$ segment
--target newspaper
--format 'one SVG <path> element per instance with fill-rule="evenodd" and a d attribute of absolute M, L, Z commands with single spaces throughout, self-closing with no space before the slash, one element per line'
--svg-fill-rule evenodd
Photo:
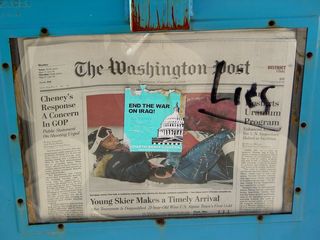
<path fill-rule="evenodd" d="M 67 220 L 141 218 L 145 217 L 186 216 L 282 212 L 283 207 L 284 177 L 296 50 L 296 32 L 285 29 L 272 30 L 211 31 L 205 32 L 139 34 L 88 36 L 51 37 L 36 39 L 20 39 L 19 44 L 24 102 L 27 114 L 23 116 L 28 123 L 30 145 L 27 153 L 33 178 L 32 187 L 35 193 L 33 200 L 38 214 L 37 222 L 49 222 Z M 151 143 L 150 151 L 137 147 L 133 152 L 132 143 L 128 139 L 129 131 L 137 131 L 137 141 L 146 138 L 147 120 L 139 118 L 158 111 L 154 106 L 166 106 L 176 120 L 170 120 L 179 122 L 181 138 L 173 136 L 164 143 L 160 125 L 152 144 L 161 144 L 161 151 L 155 151 Z M 125 91 L 140 92 L 142 88 L 171 99 L 171 92 L 179 92 L 179 104 L 157 105 L 157 99 L 151 96 L 152 103 L 129 102 Z M 128 111 L 147 115 L 137 114 L 138 121 L 133 123 Z M 182 147 L 169 151 L 171 145 L 181 143 Z M 131 110 L 142 106 L 150 107 L 143 110 Z M 161 126 L 167 126 L 164 119 Z"/>

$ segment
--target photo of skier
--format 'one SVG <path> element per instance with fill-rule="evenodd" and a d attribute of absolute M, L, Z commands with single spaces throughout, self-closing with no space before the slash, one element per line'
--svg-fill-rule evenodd
<path fill-rule="evenodd" d="M 104 127 L 99 127 L 99 129 L 92 132 L 88 137 L 89 149 L 96 157 L 96 162 L 94 165 L 94 176 L 115 179 L 122 181 L 135 182 L 143 182 L 148 179 L 155 181 L 166 183 L 205 183 L 212 180 L 230 180 L 233 176 L 233 154 L 234 134 L 229 131 L 222 131 L 217 134 L 212 135 L 192 148 L 185 156 L 181 157 L 179 153 L 167 153 L 167 155 L 156 153 L 132 152 L 115 137 L 113 135 L 111 129 Z M 165 157 L 160 165 L 153 164 L 150 160 L 156 157 Z"/>
<path fill-rule="evenodd" d="M 97 99 L 103 99 L 109 101 L 115 101 L 119 107 L 115 110 L 103 111 L 105 113 L 95 120 L 99 125 L 93 123 L 93 116 L 88 116 L 88 119 L 90 132 L 88 132 L 88 147 L 89 153 L 95 161 L 92 165 L 92 176 L 96 178 L 102 178 L 124 182 L 137 183 L 142 184 L 151 182 L 165 184 L 203 184 L 215 181 L 226 184 L 232 185 L 233 180 L 235 124 L 224 120 L 211 119 L 210 117 L 201 114 L 197 112 L 198 107 L 205 107 L 210 109 L 219 107 L 230 117 L 235 116 L 235 108 L 230 100 L 213 107 L 210 102 L 208 94 L 191 94 L 187 95 L 185 123 L 183 137 L 183 148 L 182 153 L 166 152 L 168 153 L 138 152 L 130 152 L 127 143 L 121 138 L 123 123 L 121 120 L 121 100 L 123 103 L 123 97 L 119 94 L 106 94 L 100 95 L 88 96 L 88 108 L 91 100 L 92 105 L 97 105 Z M 116 114 L 117 119 L 109 119 Z"/>

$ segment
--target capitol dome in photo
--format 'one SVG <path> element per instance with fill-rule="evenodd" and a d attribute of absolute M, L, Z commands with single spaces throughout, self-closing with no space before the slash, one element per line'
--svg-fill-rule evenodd
<path fill-rule="evenodd" d="M 160 128 L 158 130 L 158 134 L 157 138 L 153 138 L 152 144 L 180 144 L 182 143 L 183 135 L 184 121 L 182 117 L 180 117 L 178 104 L 177 103 L 174 109 L 173 113 L 165 118 L 161 124 Z"/>

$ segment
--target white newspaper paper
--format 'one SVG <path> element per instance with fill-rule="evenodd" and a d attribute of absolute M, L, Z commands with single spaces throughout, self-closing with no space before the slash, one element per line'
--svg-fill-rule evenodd
<path fill-rule="evenodd" d="M 184 216 L 281 212 L 283 208 L 284 176 L 296 49 L 296 38 L 294 30 L 243 30 L 237 31 L 137 34 L 89 36 L 51 37 L 36 39 L 24 39 L 19 41 L 25 102 L 29 110 L 28 116 L 31 144 L 28 154 L 32 160 L 34 183 L 39 216 L 38 222 L 85 219 L 108 219 L 171 216 Z M 138 88 L 142 83 L 149 89 L 178 90 L 186 97 L 184 122 L 185 126 L 183 144 L 184 149 L 190 146 L 166 178 L 156 175 L 154 167 L 167 165 L 169 154 L 149 156 L 143 154 L 143 168 L 150 166 L 149 175 L 143 179 L 130 181 L 131 167 L 139 167 L 131 165 L 116 170 L 127 175 L 112 176 L 111 171 L 132 157 L 126 146 L 123 130 L 124 92 L 126 87 Z M 108 127 L 117 141 L 117 149 L 108 150 L 98 156 L 95 151 L 105 136 L 99 137 L 96 132 L 102 127 Z M 225 60 L 218 85 L 216 99 L 229 98 L 212 104 L 211 92 L 218 64 Z M 219 116 L 214 117 L 198 111 L 201 109 Z M 207 150 L 200 152 L 196 150 L 200 143 Z M 93 136 L 96 145 L 90 146 L 89 136 Z M 266 98 L 270 108 L 266 111 Z M 221 138 L 224 143 L 216 143 Z M 237 106 L 233 99 L 239 100 Z M 113 162 L 118 157 L 119 162 Z"/>

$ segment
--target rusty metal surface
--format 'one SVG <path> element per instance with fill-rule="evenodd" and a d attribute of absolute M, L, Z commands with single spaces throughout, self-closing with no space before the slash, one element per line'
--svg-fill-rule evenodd
<path fill-rule="evenodd" d="M 190 30 L 190 8 L 189 0 L 159 0 L 155 1 L 149 0 L 131 0 L 131 9 L 130 13 L 131 21 L 131 29 L 133 32 L 146 31 L 177 30 Z"/>

